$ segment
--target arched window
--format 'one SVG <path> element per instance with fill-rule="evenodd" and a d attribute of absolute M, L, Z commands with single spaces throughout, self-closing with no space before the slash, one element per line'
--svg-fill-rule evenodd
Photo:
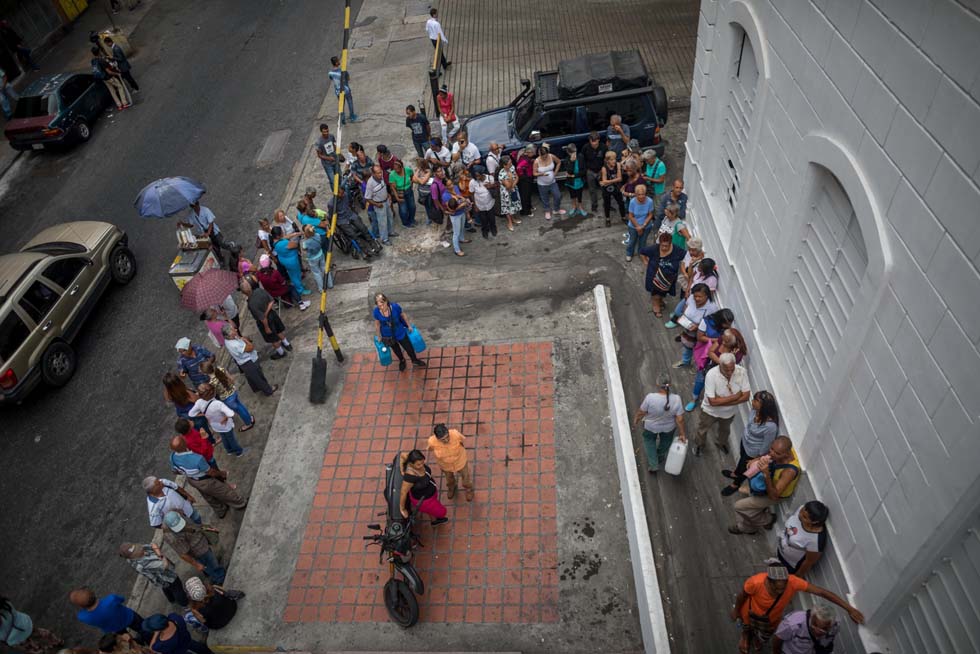
<path fill-rule="evenodd" d="M 836 177 L 824 167 L 813 164 L 816 177 L 802 221 L 801 238 L 790 266 L 784 316 L 777 339 L 785 364 L 785 374 L 793 383 L 807 420 L 811 417 L 815 402 L 821 395 L 849 318 L 856 311 L 866 310 L 855 305 L 868 264 L 868 256 L 863 235 L 852 203 Z"/>
<path fill-rule="evenodd" d="M 724 201 L 729 216 L 733 215 L 738 204 L 740 189 L 744 179 L 744 165 L 746 161 L 753 107 L 756 97 L 759 75 L 759 69 L 751 41 L 745 31 L 736 24 L 731 24 L 734 32 L 727 100 L 721 129 L 720 196 Z"/>

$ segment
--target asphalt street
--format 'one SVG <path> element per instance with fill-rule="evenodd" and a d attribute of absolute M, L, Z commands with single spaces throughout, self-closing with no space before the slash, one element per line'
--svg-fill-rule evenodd
<path fill-rule="evenodd" d="M 150 538 L 140 480 L 148 474 L 169 474 L 166 445 L 175 413 L 162 399 L 161 376 L 175 364 L 174 344 L 183 334 L 202 334 L 197 317 L 177 307 L 178 294 L 166 271 L 176 252 L 173 220 L 142 220 L 132 207 L 139 188 L 160 176 L 187 175 L 207 183 L 204 203 L 213 210 L 224 233 L 236 241 L 252 243 L 256 218 L 272 215 L 304 146 L 328 87 L 329 57 L 341 48 L 343 0 L 316 1 L 220 0 L 190 3 L 179 0 L 158 0 L 130 38 L 140 51 L 132 61 L 142 91 L 134 108 L 97 123 L 91 142 L 66 153 L 27 153 L 0 182 L 0 222 L 4 236 L 0 251 L 12 251 L 43 227 L 72 219 L 108 220 L 126 229 L 139 263 L 139 276 L 127 287 L 110 289 L 78 338 L 79 367 L 71 383 L 60 391 L 42 388 L 20 407 L 0 407 L 0 592 L 34 617 L 35 623 L 57 631 L 73 642 L 93 646 L 98 634 L 74 621 L 66 595 L 73 586 L 89 585 L 99 593 L 128 593 L 134 576 L 114 553 L 120 541 Z M 76 66 L 88 43 L 77 30 L 41 62 L 45 72 Z M 281 159 L 260 169 L 254 162 L 268 134 L 278 130 L 292 130 Z"/>

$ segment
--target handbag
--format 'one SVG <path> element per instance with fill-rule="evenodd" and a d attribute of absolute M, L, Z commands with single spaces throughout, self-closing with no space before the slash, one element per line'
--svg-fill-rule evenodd
<path fill-rule="evenodd" d="M 756 637 L 765 642 L 769 640 L 776 629 L 772 624 L 770 618 L 770 614 L 774 608 L 783 598 L 789 590 L 789 583 L 782 592 L 762 615 L 749 612 L 749 626 L 756 632 Z"/>
<path fill-rule="evenodd" d="M 392 362 L 391 350 L 375 336 L 374 341 L 375 346 L 379 359 L 379 363 L 383 366 L 389 366 Z"/>
<path fill-rule="evenodd" d="M 408 333 L 408 337 L 416 353 L 420 353 L 426 350 L 426 344 L 421 334 L 414 324 L 409 326 Z"/>
<path fill-rule="evenodd" d="M 672 285 L 672 280 L 669 280 L 663 273 L 659 266 L 652 280 L 653 286 L 663 292 L 669 292 Z"/>

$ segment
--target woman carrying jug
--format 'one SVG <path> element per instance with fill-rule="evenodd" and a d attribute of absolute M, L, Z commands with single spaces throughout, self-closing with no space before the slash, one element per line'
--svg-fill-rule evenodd
<path fill-rule="evenodd" d="M 671 383 L 669 374 L 663 371 L 657 378 L 655 391 L 647 395 L 634 417 L 634 426 L 638 426 L 642 420 L 644 428 L 642 435 L 648 462 L 648 471 L 656 474 L 660 465 L 665 462 L 676 433 L 681 442 L 686 442 L 687 438 L 685 432 L 683 402 L 679 395 L 671 392 Z"/>

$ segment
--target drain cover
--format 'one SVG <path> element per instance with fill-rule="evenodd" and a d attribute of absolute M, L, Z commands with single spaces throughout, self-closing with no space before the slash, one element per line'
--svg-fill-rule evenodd
<path fill-rule="evenodd" d="M 334 285 L 349 283 L 355 283 L 366 282 L 370 279 L 371 269 L 370 265 L 369 266 L 359 267 L 334 271 Z"/>

